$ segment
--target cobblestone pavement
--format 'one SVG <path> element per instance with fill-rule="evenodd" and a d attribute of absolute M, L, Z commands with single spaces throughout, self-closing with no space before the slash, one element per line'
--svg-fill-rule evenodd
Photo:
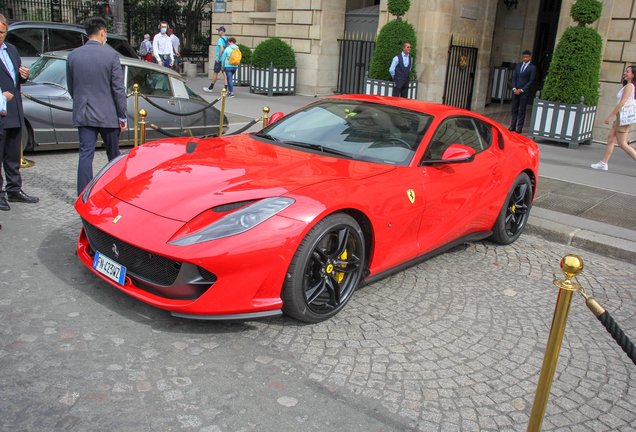
<path fill-rule="evenodd" d="M 525 235 L 513 245 L 502 247 L 486 242 L 467 244 L 358 291 L 343 312 L 328 322 L 309 326 L 284 317 L 253 322 L 203 322 L 174 318 L 168 312 L 145 305 L 104 283 L 81 264 L 74 252 L 80 221 L 73 209 L 77 153 L 72 151 L 31 155 L 37 166 L 23 170 L 25 192 L 41 197 L 39 205 L 12 204 L 12 211 L 0 213 L 0 430 L 6 431 L 252 431 L 526 431 L 557 295 L 552 279 L 563 277 L 558 262 L 566 253 L 579 253 L 587 266 L 578 281 L 608 309 L 627 334 L 636 341 L 636 266 Z M 574 297 L 543 429 L 565 431 L 636 430 L 636 368 L 587 309 L 579 296 Z M 97 152 L 95 166 L 100 168 L 107 161 L 104 152 Z"/>

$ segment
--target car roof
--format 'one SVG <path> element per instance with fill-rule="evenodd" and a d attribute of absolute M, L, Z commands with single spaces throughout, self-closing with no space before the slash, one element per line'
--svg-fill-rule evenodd
<path fill-rule="evenodd" d="M 42 21 L 20 20 L 8 20 L 9 24 L 9 29 L 22 28 L 53 28 L 79 32 L 86 34 L 85 29 L 83 25 L 65 23 Z M 108 37 L 113 38 L 125 40 L 127 41 L 127 38 L 123 36 L 114 33 L 108 32 Z"/>
<path fill-rule="evenodd" d="M 123 56 L 119 53 L 117 53 L 120 59 L 120 64 L 128 66 L 133 66 L 153 70 L 167 74 L 172 77 L 179 79 L 184 82 L 188 80 L 175 71 L 164 66 L 142 60 L 132 58 Z M 45 53 L 40 57 L 51 57 L 66 60 L 69 54 L 73 50 L 66 50 L 62 51 L 57 51 Z"/>

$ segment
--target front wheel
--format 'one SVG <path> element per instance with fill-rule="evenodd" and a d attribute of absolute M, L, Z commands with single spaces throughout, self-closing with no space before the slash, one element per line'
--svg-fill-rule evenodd
<path fill-rule="evenodd" d="M 362 276 L 365 259 L 364 236 L 358 223 L 351 216 L 341 213 L 337 213 L 327 217 L 316 224 L 303 239 L 290 264 L 282 290 L 283 312 L 301 321 L 314 323 L 323 321 L 332 317 L 342 309 L 351 297 Z"/>
<path fill-rule="evenodd" d="M 502 209 L 492 229 L 493 233 L 490 239 L 497 243 L 505 245 L 510 244 L 517 240 L 521 234 L 527 222 L 532 204 L 532 198 L 533 194 L 531 181 L 526 173 L 521 173 L 516 179 L 512 185 Z"/>

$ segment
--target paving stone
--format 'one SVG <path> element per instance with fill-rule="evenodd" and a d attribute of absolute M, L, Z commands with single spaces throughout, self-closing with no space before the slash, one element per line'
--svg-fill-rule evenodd
<path fill-rule="evenodd" d="M 283 316 L 254 322 L 201 322 L 179 319 L 119 292 L 84 268 L 75 255 L 75 242 L 82 222 L 73 209 L 77 155 L 73 150 L 30 155 L 37 165 L 23 171 L 25 190 L 41 198 L 39 205 L 16 205 L 0 215 L 0 411 L 0 430 L 189 430 L 216 431 L 287 430 L 293 424 L 295 430 L 506 431 L 525 430 L 534 397 L 557 294 L 552 279 L 563 277 L 558 264 L 563 255 L 574 252 L 585 259 L 585 271 L 576 279 L 605 306 L 628 334 L 636 333 L 636 266 L 525 234 L 513 245 L 500 246 L 485 242 L 464 245 L 368 286 L 360 287 L 342 313 L 322 324 L 305 325 Z M 577 296 L 573 301 L 547 409 L 543 430 L 573 431 L 636 430 L 636 374 L 632 364 Z M 324 412 L 335 413 L 347 423 L 326 423 Z M 107 161 L 103 151 L 96 152 L 95 172 Z"/>

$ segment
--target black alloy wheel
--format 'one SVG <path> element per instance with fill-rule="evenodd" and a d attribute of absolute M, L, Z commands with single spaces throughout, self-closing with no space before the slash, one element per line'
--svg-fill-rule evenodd
<path fill-rule="evenodd" d="M 526 173 L 521 173 L 512 185 L 500 214 L 493 228 L 493 234 L 491 238 L 494 242 L 501 244 L 510 244 L 517 240 L 525 228 L 529 215 L 532 204 L 532 198 L 533 194 L 531 181 Z"/>
<path fill-rule="evenodd" d="M 365 256 L 364 236 L 358 223 L 351 216 L 341 213 L 337 213 L 327 217 L 314 226 L 303 240 L 291 262 L 282 291 L 283 311 L 289 315 L 305 322 L 318 322 L 326 320 L 338 313 L 345 305 L 351 297 L 362 276 Z"/>

